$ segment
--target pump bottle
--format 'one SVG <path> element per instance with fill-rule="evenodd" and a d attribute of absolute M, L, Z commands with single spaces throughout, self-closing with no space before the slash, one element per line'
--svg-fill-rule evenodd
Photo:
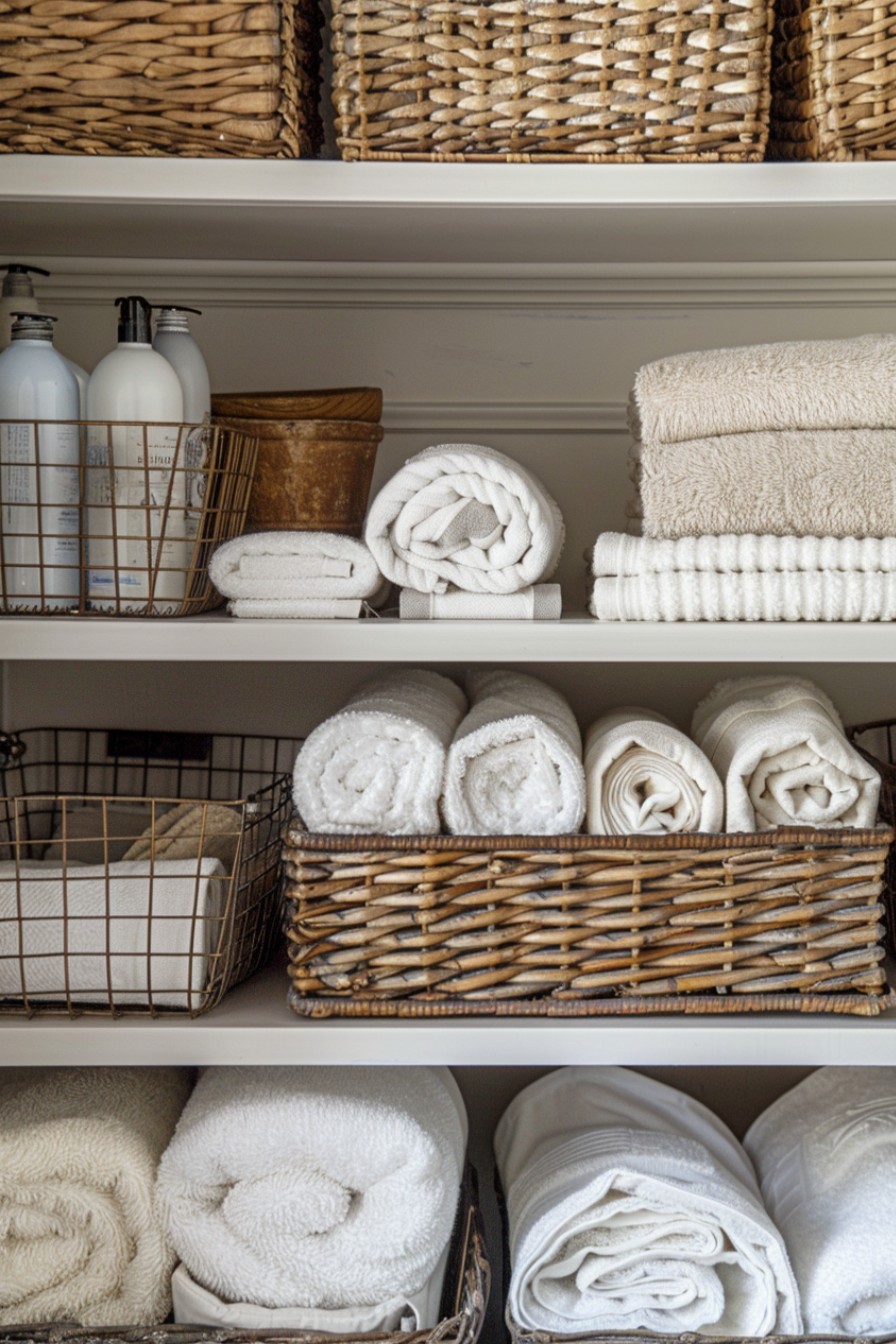
<path fill-rule="evenodd" d="M 0 289 L 0 351 L 8 347 L 11 337 L 11 326 L 14 314 L 26 312 L 36 313 L 40 310 L 31 276 L 35 274 L 49 276 L 50 272 L 40 267 L 18 263 L 7 263 L 0 266 L 0 271 L 5 272 Z M 70 367 L 78 382 L 80 394 L 80 418 L 86 417 L 86 393 L 88 374 L 82 367 L 57 351 Z"/>
<path fill-rule="evenodd" d="M 153 347 L 166 358 L 178 374 L 184 394 L 184 423 L 199 427 L 187 438 L 187 499 L 186 532 L 188 542 L 194 542 L 199 529 L 207 475 L 202 469 L 207 463 L 209 447 L 209 419 L 211 411 L 210 379 L 206 362 L 198 345 L 190 331 L 188 314 L 201 315 L 201 310 L 177 304 L 154 304 L 156 319 Z"/>

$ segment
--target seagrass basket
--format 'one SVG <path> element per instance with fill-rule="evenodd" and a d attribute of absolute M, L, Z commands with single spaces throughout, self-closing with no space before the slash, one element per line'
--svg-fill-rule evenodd
<path fill-rule="evenodd" d="M 891 1001 L 883 970 L 881 877 L 893 831 L 883 826 L 868 830 L 789 828 L 754 834 L 599 837 L 391 837 L 310 835 L 295 821 L 286 834 L 285 851 L 290 1004 L 301 1016 L 433 1016 L 467 1014 L 574 1016 L 617 1014 L 783 1011 L 877 1014 Z"/>
<path fill-rule="evenodd" d="M 847 728 L 847 735 L 853 746 L 881 775 L 881 787 L 879 810 L 880 816 L 887 825 L 896 829 L 896 719 L 885 719 L 861 723 Z M 885 865 L 882 896 L 886 912 L 885 926 L 887 947 L 896 954 L 896 844 L 890 848 Z"/>
<path fill-rule="evenodd" d="M 746 160 L 762 159 L 768 127 L 772 0 L 611 0 L 596 6 L 584 0 L 504 0 L 500 4 L 474 5 L 461 0 L 332 0 L 333 99 L 338 143 L 343 159 L 654 161 Z"/>

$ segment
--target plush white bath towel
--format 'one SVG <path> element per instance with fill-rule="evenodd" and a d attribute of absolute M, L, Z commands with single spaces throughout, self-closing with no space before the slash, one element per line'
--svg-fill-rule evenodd
<path fill-rule="evenodd" d="M 808 536 L 736 535 L 694 535 L 671 540 L 613 532 L 599 534 L 591 556 L 591 570 L 596 577 L 633 576 L 671 572 L 705 572 L 721 574 L 763 572 L 829 572 L 881 574 L 896 571 L 896 538 Z"/>
<path fill-rule="evenodd" d="M 223 1299 L 272 1307 L 344 1308 L 380 1303 L 422 1289 L 438 1263 L 453 1227 L 466 1142 L 466 1118 L 459 1092 L 448 1069 L 426 1067 L 292 1066 L 263 1068 L 212 1067 L 202 1075 L 159 1167 L 158 1198 L 168 1236 L 193 1279 Z"/>
<path fill-rule="evenodd" d="M 665 717 L 649 709 L 627 707 L 608 713 L 593 723 L 586 734 L 585 765 L 587 800 L 587 831 L 596 834 L 715 832 L 723 829 L 724 795 L 721 782 L 703 752 Z"/>
<path fill-rule="evenodd" d="M 846 740 L 839 715 L 828 696 L 809 680 L 771 674 L 720 682 L 695 709 L 690 736 L 703 749 L 725 785 L 727 831 L 767 830 L 782 825 L 870 827 L 875 824 L 881 777 Z"/>
<path fill-rule="evenodd" d="M 697 1332 L 712 1335 L 754 1336 L 800 1330 L 798 1294 L 781 1237 L 762 1206 L 754 1172 L 741 1144 L 711 1112 L 682 1093 L 619 1067 L 572 1067 L 546 1075 L 517 1095 L 502 1117 L 495 1133 L 495 1151 L 508 1208 L 511 1274 L 507 1303 L 507 1319 L 529 1329 L 567 1333 L 627 1332 L 640 1329 L 663 1333 Z"/>
<path fill-rule="evenodd" d="M 435 834 L 440 828 L 438 809 L 447 749 L 466 708 L 466 696 L 455 683 L 436 673 L 424 670 L 398 669 L 383 672 L 362 684 L 342 709 L 312 730 L 297 756 L 294 773 L 294 803 L 305 825 L 311 830 L 333 833 Z"/>
<path fill-rule="evenodd" d="M 793 622 L 797 621 L 860 622 L 890 621 L 896 619 L 896 570 L 887 573 L 826 571 L 803 571 L 718 573 L 705 570 L 679 570 L 595 578 L 588 609 L 596 619 L 607 621 L 732 621 Z"/>
<path fill-rule="evenodd" d="M 580 731 L 568 703 L 560 693 L 532 676 L 507 670 L 471 672 L 466 679 L 472 707 L 458 727 L 448 753 L 441 810 L 447 830 L 455 834 L 484 835 L 517 834 L 567 834 L 579 831 L 585 811 L 585 787 Z"/>
<path fill-rule="evenodd" d="M 809 1334 L 859 1336 L 896 1332 L 896 1067 L 823 1067 L 802 1081 L 764 1111 L 749 1130 L 744 1141 L 757 1169 L 765 1202 L 786 1243 L 801 1295 L 805 1329 Z"/>
<path fill-rule="evenodd" d="M 554 573 L 565 537 L 561 512 L 540 481 L 511 459 L 485 446 L 444 444 L 429 448 L 409 460 L 383 487 L 371 505 L 365 525 L 365 540 L 383 574 L 400 586 L 426 592 L 445 593 L 450 585 L 471 592 L 507 594 L 540 582 Z"/>
<path fill-rule="evenodd" d="M 427 620 L 464 620 L 475 619 L 502 620 L 507 619 L 560 620 L 563 603 L 560 584 L 537 584 L 510 594 L 472 593 L 456 589 L 441 593 L 425 593 L 407 588 L 402 589 L 400 595 L 400 617 L 404 619 Z"/>
<path fill-rule="evenodd" d="M 381 582 L 380 573 L 367 546 L 356 538 L 328 532 L 273 531 L 243 535 L 224 543 L 216 549 L 209 563 L 209 576 L 221 594 L 233 600 L 251 599 L 270 600 L 364 598 L 373 593 Z"/>
<path fill-rule="evenodd" d="M 166 1244 L 153 1201 L 157 1165 L 189 1093 L 188 1071 L 169 1068 L 44 1068 L 0 1069 L 0 1325 L 66 1320 L 97 1328 L 127 1324 L 151 1326 L 163 1321 L 171 1306 L 170 1285 L 174 1256 Z"/>
<path fill-rule="evenodd" d="M 296 598 L 286 599 L 260 599 L 248 598 L 231 600 L 228 604 L 228 611 L 233 617 L 249 619 L 356 619 L 361 616 L 364 605 L 363 600 L 358 598 Z"/>

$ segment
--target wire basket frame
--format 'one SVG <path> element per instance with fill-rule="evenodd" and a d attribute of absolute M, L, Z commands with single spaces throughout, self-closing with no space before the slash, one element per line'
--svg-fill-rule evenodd
<path fill-rule="evenodd" d="M 291 770 L 300 741 L 277 737 L 48 728 L 0 736 L 0 1014 L 201 1014 L 216 1005 L 227 991 L 269 961 L 277 937 L 281 835 L 291 813 Z"/>
<path fill-rule="evenodd" d="M 243 532 L 257 457 L 258 439 L 230 426 L 168 423 L 0 420 L 0 613 L 190 616 L 221 606 L 223 600 L 208 578 L 207 566 L 215 546 Z"/>

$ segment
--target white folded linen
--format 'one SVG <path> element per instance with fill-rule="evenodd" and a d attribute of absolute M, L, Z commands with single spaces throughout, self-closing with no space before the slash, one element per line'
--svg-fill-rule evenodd
<path fill-rule="evenodd" d="M 385 484 L 371 505 L 365 525 L 365 540 L 383 574 L 401 587 L 442 594 L 452 585 L 469 592 L 509 594 L 548 578 L 556 569 L 565 536 L 560 509 L 539 480 L 513 460 L 488 447 L 465 444 L 444 444 L 426 449 L 412 458 Z"/>
<path fill-rule="evenodd" d="M 782 1240 L 761 1203 L 755 1175 L 742 1146 L 716 1116 L 681 1092 L 619 1067 L 584 1067 L 557 1069 L 522 1091 L 510 1104 L 495 1130 L 495 1150 L 508 1211 L 511 1275 L 507 1301 L 508 1324 L 562 1333 L 650 1331 L 760 1336 L 773 1331 L 800 1331 L 798 1293 Z"/>
<path fill-rule="evenodd" d="M 466 678 L 472 706 L 456 731 L 447 755 L 441 811 L 448 832 L 471 835 L 531 834 L 569 834 L 579 830 L 585 813 L 585 785 L 580 731 L 568 703 L 560 693 L 534 677 L 508 670 L 473 672 Z"/>
<path fill-rule="evenodd" d="M 209 575 L 216 588 L 228 599 L 294 600 L 305 599 L 364 598 L 375 592 L 381 581 L 379 570 L 367 546 L 359 539 L 330 532 L 272 531 L 242 535 L 224 543 L 215 550 L 209 563 Z"/>
<path fill-rule="evenodd" d="M 153 858 L 94 865 L 0 862 L 0 998 L 21 1000 L 23 996 L 56 1003 L 69 995 L 75 1003 L 112 1003 L 122 1006 L 152 1004 L 159 1007 L 198 1008 L 209 976 L 209 959 L 220 939 L 223 911 L 230 880 L 217 857 L 186 860 Z"/>
<path fill-rule="evenodd" d="M 750 573 L 756 571 L 874 573 L 887 573 L 896 569 L 896 538 L 809 536 L 782 536 L 749 534 L 699 535 L 670 539 L 606 532 L 598 536 L 591 557 L 591 570 L 597 577 L 680 572 Z"/>
<path fill-rule="evenodd" d="M 846 740 L 841 719 L 829 697 L 810 680 L 771 674 L 720 681 L 694 711 L 690 735 L 706 754 L 725 785 L 727 831 L 762 831 L 785 825 L 870 827 L 875 824 L 881 777 Z"/>
<path fill-rule="evenodd" d="M 724 796 L 722 784 L 704 753 L 665 717 L 646 708 L 624 707 L 602 716 L 587 730 L 585 748 L 585 769 L 587 800 L 586 829 L 592 834 L 665 833 L 717 832 L 723 828 Z"/>
<path fill-rule="evenodd" d="M 400 618 L 405 619 L 423 620 L 444 619 L 466 620 L 470 619 L 501 620 L 505 619 L 560 620 L 562 608 L 562 592 L 560 584 L 536 584 L 508 594 L 474 593 L 453 589 L 443 593 L 426 593 L 403 587 L 400 593 Z"/>
<path fill-rule="evenodd" d="M 209 1068 L 201 1077 L 159 1167 L 158 1198 L 167 1234 L 191 1276 L 222 1299 L 274 1308 L 305 1307 L 335 1309 L 381 1303 L 422 1289 L 440 1260 L 454 1223 L 467 1136 L 466 1115 L 458 1089 L 447 1069 L 433 1067 L 297 1066 L 259 1068 L 229 1067 Z"/>
<path fill-rule="evenodd" d="M 435 834 L 440 830 L 438 802 L 441 791 L 447 749 L 466 709 L 466 696 L 452 680 L 427 670 L 397 669 L 382 672 L 360 685 L 343 708 L 315 728 L 303 744 L 295 763 L 293 793 L 295 805 L 305 825 L 311 830 L 338 833 Z"/>
<path fill-rule="evenodd" d="M 718 573 L 704 570 L 679 570 L 595 578 L 588 609 L 596 619 L 607 621 L 733 621 L 793 622 L 797 621 L 860 622 L 889 621 L 896 619 L 896 571 L 886 573 L 825 571 L 806 571 Z"/>
<path fill-rule="evenodd" d="M 171 1309 L 170 1280 L 175 1257 L 166 1244 L 154 1204 L 156 1168 L 189 1094 L 189 1071 L 170 1068 L 29 1068 L 0 1070 L 0 1325 L 66 1320 L 93 1327 L 158 1324 Z"/>
<path fill-rule="evenodd" d="M 248 598 L 231 600 L 228 604 L 229 615 L 239 618 L 262 619 L 356 619 L 361 616 L 364 605 L 363 599 L 353 598 L 297 598 L 271 600 Z"/>

